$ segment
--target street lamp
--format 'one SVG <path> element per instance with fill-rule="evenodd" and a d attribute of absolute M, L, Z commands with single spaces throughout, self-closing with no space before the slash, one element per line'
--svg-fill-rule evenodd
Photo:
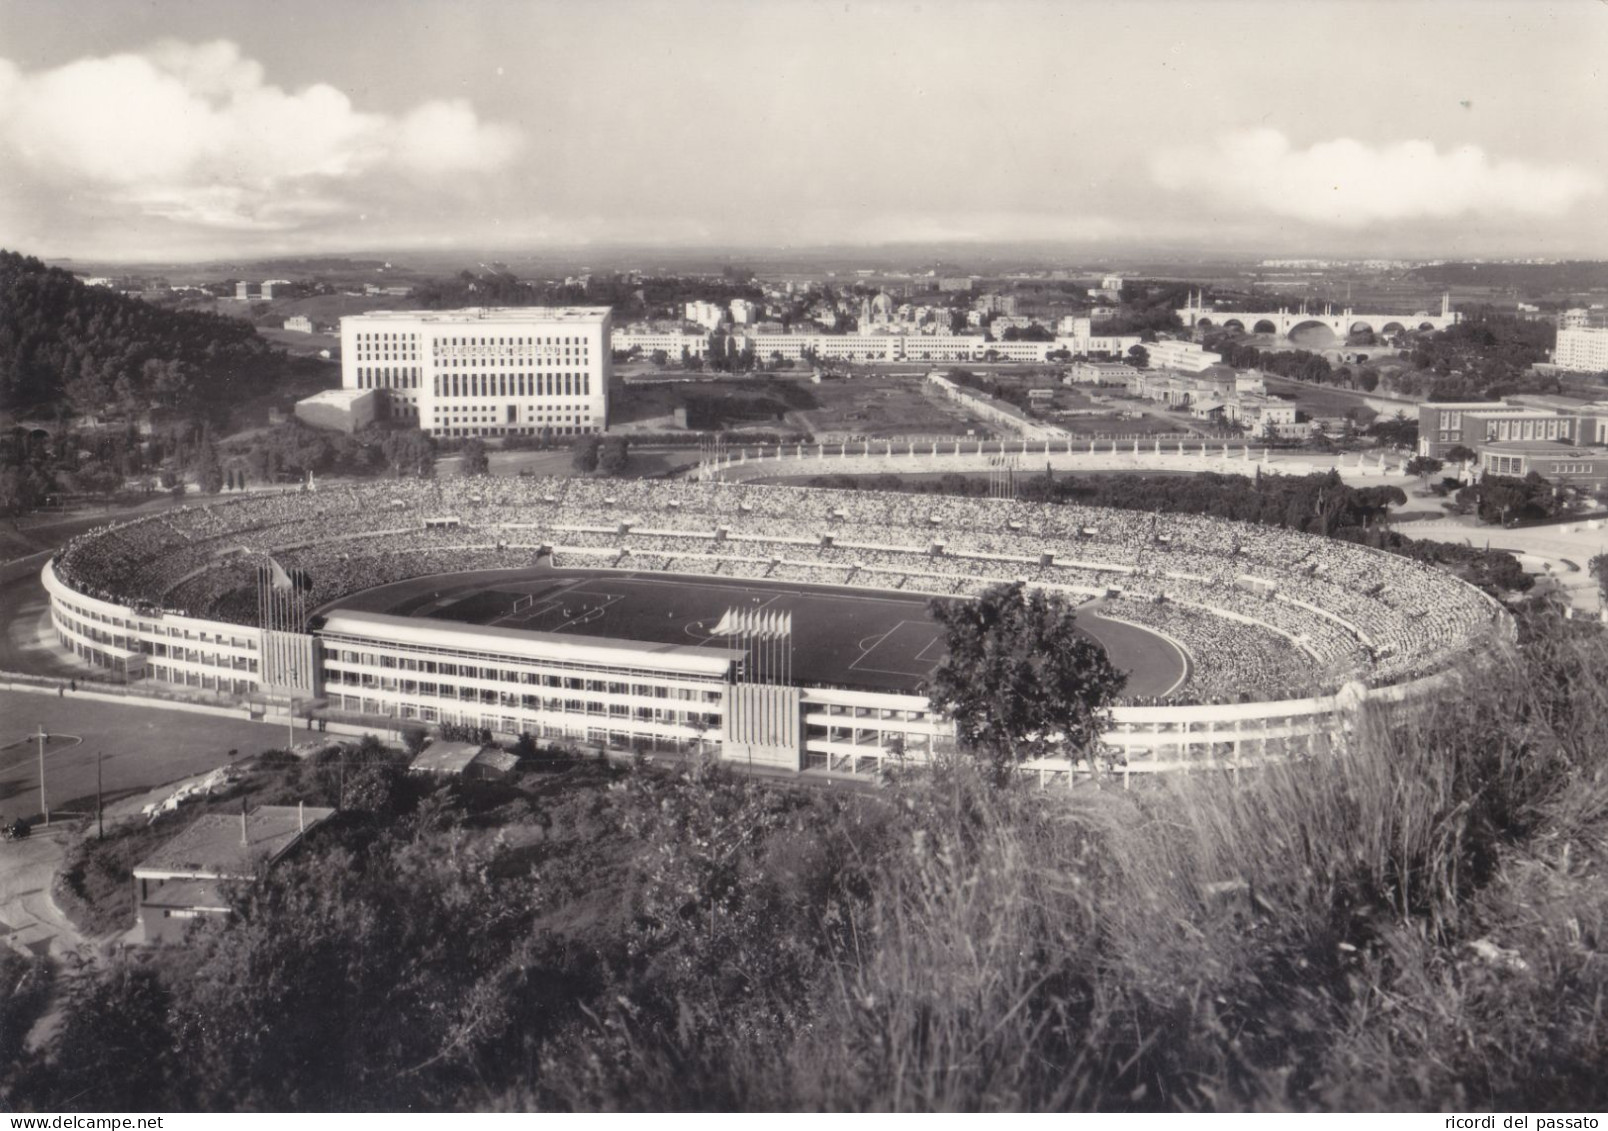
<path fill-rule="evenodd" d="M 36 733 L 33 737 L 37 739 L 41 804 L 44 826 L 48 827 L 50 823 L 50 815 L 46 795 L 45 778 L 44 744 L 48 735 L 43 729 L 42 724 L 36 724 Z"/>

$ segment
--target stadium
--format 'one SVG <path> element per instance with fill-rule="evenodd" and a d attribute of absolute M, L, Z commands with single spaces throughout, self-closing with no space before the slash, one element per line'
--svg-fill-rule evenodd
<path fill-rule="evenodd" d="M 1319 749 L 1362 701 L 1398 702 L 1424 692 L 1491 633 L 1509 631 L 1501 606 L 1461 580 L 1397 555 L 1272 527 L 1071 505 L 674 480 L 471 478 L 374 482 L 239 497 L 94 530 L 72 541 L 43 569 L 58 641 L 81 659 L 116 674 L 378 727 L 453 724 L 621 749 L 676 751 L 715 746 L 724 758 L 809 773 L 873 773 L 890 757 L 924 759 L 952 733 L 919 691 L 943 647 L 925 606 L 932 597 L 962 600 L 1009 580 L 1064 593 L 1080 604 L 1079 623 L 1129 675 L 1126 701 L 1114 710 L 1105 755 L 1131 772 L 1246 761 Z M 1066 758 L 1031 764 L 1045 776 L 1074 768 Z"/>

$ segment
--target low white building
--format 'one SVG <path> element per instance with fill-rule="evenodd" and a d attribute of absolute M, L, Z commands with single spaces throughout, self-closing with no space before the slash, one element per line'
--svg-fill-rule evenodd
<path fill-rule="evenodd" d="M 617 352 L 627 352 L 637 348 L 645 357 L 662 350 L 672 362 L 685 358 L 705 358 L 709 349 L 709 340 L 707 335 L 679 330 L 670 331 L 634 328 L 612 330 L 610 347 Z"/>
<path fill-rule="evenodd" d="M 1221 354 L 1206 350 L 1197 343 L 1182 341 L 1166 340 L 1145 345 L 1151 369 L 1167 369 L 1188 373 L 1198 373 L 1222 362 Z"/>

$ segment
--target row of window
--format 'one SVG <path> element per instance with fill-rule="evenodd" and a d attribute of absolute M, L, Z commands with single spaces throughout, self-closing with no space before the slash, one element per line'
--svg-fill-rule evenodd
<path fill-rule="evenodd" d="M 508 669 L 447 661 L 425 659 L 326 646 L 324 652 L 325 664 L 352 664 L 387 671 L 402 671 L 509 682 L 528 685 L 654 698 L 696 698 L 697 692 L 691 688 L 670 689 L 661 684 L 634 683 L 618 679 L 603 679 L 522 669 Z M 719 693 L 707 692 L 713 702 Z"/>
<path fill-rule="evenodd" d="M 129 636 L 80 621 L 58 608 L 54 611 L 58 629 L 64 639 L 69 632 L 81 640 L 126 652 L 176 660 L 230 670 L 256 673 L 259 661 L 245 655 L 213 652 L 166 642 L 162 640 L 152 641 Z"/>
<path fill-rule="evenodd" d="M 88 622 L 103 624 L 113 628 L 136 630 L 144 637 L 166 637 L 177 640 L 193 641 L 255 651 L 257 646 L 255 637 L 241 637 L 193 630 L 187 627 L 166 626 L 152 622 L 111 615 L 57 597 L 52 601 L 58 612 L 65 610 Z"/>
<path fill-rule="evenodd" d="M 439 352 L 445 347 L 457 347 L 476 346 L 480 347 L 501 346 L 584 346 L 588 344 L 588 339 L 577 336 L 525 336 L 503 337 L 454 337 L 432 338 L 432 349 Z"/>
<path fill-rule="evenodd" d="M 437 368 L 444 369 L 483 366 L 504 368 L 513 365 L 556 365 L 588 362 L 590 355 L 586 347 L 554 346 L 532 353 L 522 352 L 510 347 L 505 350 L 490 347 L 453 352 L 438 353 L 435 358 Z"/>
<path fill-rule="evenodd" d="M 377 679 L 365 676 L 361 682 L 347 677 L 334 683 L 330 690 L 333 694 L 344 694 L 340 688 L 357 688 L 380 693 L 503 707 L 531 712 L 635 719 L 640 721 L 679 725 L 719 725 L 720 713 L 679 706 L 661 706 L 610 702 L 572 697 L 520 694 L 481 687 L 395 679 Z"/>
<path fill-rule="evenodd" d="M 418 367 L 387 367 L 360 367 L 357 371 L 357 388 L 368 389 L 382 388 L 389 389 L 409 389 L 419 387 L 420 372 Z"/>
<path fill-rule="evenodd" d="M 572 722 L 562 718 L 523 720 L 505 714 L 441 708 L 433 704 L 408 704 L 355 696 L 330 696 L 331 706 L 339 710 L 374 716 L 384 716 L 425 722 L 482 727 L 501 734 L 526 734 L 551 740 L 582 739 L 590 743 L 624 749 L 689 753 L 698 748 L 699 740 L 616 726 L 588 725 L 584 718 Z"/>
<path fill-rule="evenodd" d="M 591 396 L 590 373 L 561 373 L 463 374 L 453 373 L 436 375 L 434 382 L 434 392 L 437 397 L 465 397 Z"/>
<path fill-rule="evenodd" d="M 1546 420 L 1499 420 L 1487 421 L 1485 440 L 1492 441 L 1523 440 L 1542 439 L 1546 440 L 1571 439 L 1573 421 L 1565 419 Z"/>
<path fill-rule="evenodd" d="M 612 680 L 674 681 L 678 683 L 723 686 L 721 677 L 659 669 L 552 659 L 533 660 L 527 657 L 450 646 L 409 644 L 329 632 L 323 638 L 324 662 L 377 666 L 380 658 L 388 653 L 398 662 L 395 670 L 415 670 L 430 674 L 454 674 L 463 677 L 476 670 L 481 678 L 494 680 L 513 674 L 511 682 L 527 682 L 519 674 L 533 664 L 539 664 L 544 672 L 583 677 L 594 673 Z M 452 665 L 456 670 L 449 673 L 442 669 Z M 417 669 L 405 665 L 416 662 Z"/>
<path fill-rule="evenodd" d="M 433 435 L 453 437 L 502 436 L 513 435 L 574 435 L 593 434 L 602 431 L 595 425 L 471 425 L 457 426 L 437 425 L 426 429 Z"/>

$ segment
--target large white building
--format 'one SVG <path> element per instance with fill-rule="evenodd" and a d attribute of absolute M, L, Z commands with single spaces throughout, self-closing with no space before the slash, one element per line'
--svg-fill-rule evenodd
<path fill-rule="evenodd" d="M 1608 327 L 1580 325 L 1558 330 L 1553 360 L 1554 364 L 1563 369 L 1580 372 L 1608 372 Z"/>
<path fill-rule="evenodd" d="M 738 351 L 751 343 L 759 359 L 768 360 L 775 356 L 792 361 L 807 358 L 869 362 L 990 362 L 1045 363 L 1051 353 L 1065 353 L 1071 356 L 1102 354 L 1121 356 L 1141 341 L 1137 336 L 1065 337 L 1046 342 L 1016 341 L 990 341 L 980 334 L 793 334 L 736 335 L 733 344 Z"/>
<path fill-rule="evenodd" d="M 1198 344 L 1190 342 L 1166 340 L 1145 345 L 1150 367 L 1154 369 L 1168 369 L 1189 373 L 1199 373 L 1223 361 L 1220 354 L 1206 350 Z"/>
<path fill-rule="evenodd" d="M 606 430 L 611 361 L 611 314 L 607 307 L 531 308 L 479 308 L 449 311 L 384 311 L 344 317 L 341 324 L 343 388 L 384 390 L 392 417 L 413 423 L 429 434 L 452 437 L 594 433 Z"/>

